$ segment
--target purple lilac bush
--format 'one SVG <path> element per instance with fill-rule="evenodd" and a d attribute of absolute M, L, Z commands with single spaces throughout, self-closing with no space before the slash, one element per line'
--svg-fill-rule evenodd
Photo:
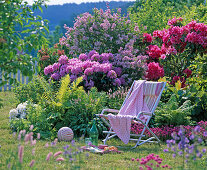
<path fill-rule="evenodd" d="M 144 73 L 147 68 L 146 61 L 147 56 L 137 56 L 133 55 L 129 50 L 128 55 L 129 56 L 121 57 L 127 53 L 120 52 L 120 54 L 114 55 L 111 53 L 104 53 L 100 54 L 94 50 L 92 50 L 87 54 L 83 53 L 79 55 L 79 58 L 74 58 L 70 59 L 65 55 L 61 55 L 57 62 L 52 65 L 47 66 L 44 70 L 44 74 L 54 80 L 58 81 L 68 73 L 72 82 L 73 81 L 82 76 L 83 78 L 83 84 L 86 89 L 89 89 L 94 86 L 98 88 L 98 90 L 102 90 L 106 91 L 113 87 L 124 86 L 129 85 L 132 81 L 132 79 L 140 79 Z"/>
<path fill-rule="evenodd" d="M 131 29 L 132 25 L 130 20 L 128 16 L 121 16 L 121 8 L 118 9 L 117 12 L 112 12 L 109 8 L 105 11 L 94 8 L 93 10 L 93 14 L 87 13 L 89 12 L 84 13 L 76 18 L 75 22 L 73 27 L 69 27 L 65 25 L 64 28 L 68 31 L 64 34 L 66 35 L 60 39 L 59 44 L 65 49 L 67 49 L 69 55 L 75 57 L 81 53 L 85 53 L 91 50 L 95 50 L 99 52 L 99 53 L 110 52 L 114 54 L 117 53 L 120 48 L 125 48 L 127 44 L 131 41 L 138 43 L 143 44 L 142 42 L 143 36 L 139 33 L 139 29 Z M 133 32 L 130 30 L 134 30 Z"/>
<path fill-rule="evenodd" d="M 169 126 L 165 126 L 150 128 L 152 131 L 152 132 L 156 134 L 160 140 L 164 141 L 170 138 L 172 133 L 174 133 L 178 134 L 178 131 L 179 133 L 181 127 L 179 126 L 173 127 L 175 126 L 170 125 Z M 199 134 L 203 140 L 206 140 L 207 138 L 207 121 L 201 121 L 196 124 L 200 127 L 199 130 Z M 140 134 L 143 128 L 143 125 L 139 124 L 132 124 L 131 131 L 136 134 Z M 192 126 L 188 125 L 189 126 L 182 126 L 182 127 L 185 131 L 185 135 L 186 137 L 190 137 L 192 134 L 193 130 L 195 127 L 196 126 Z M 144 134 L 148 137 L 151 136 L 148 130 L 146 130 Z"/>

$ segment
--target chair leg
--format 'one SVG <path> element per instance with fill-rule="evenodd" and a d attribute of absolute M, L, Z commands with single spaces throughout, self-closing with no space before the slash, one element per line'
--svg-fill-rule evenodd
<path fill-rule="evenodd" d="M 146 128 L 144 127 L 137 142 L 133 148 L 135 148 L 140 145 L 140 142 L 143 136 L 144 132 Z"/>
<path fill-rule="evenodd" d="M 106 145 L 106 141 L 118 135 L 114 134 L 111 134 L 109 132 L 104 140 L 103 139 L 104 145 Z M 112 132 L 112 126 L 109 131 L 110 132 Z M 111 135 L 111 136 L 110 137 L 110 135 Z"/>

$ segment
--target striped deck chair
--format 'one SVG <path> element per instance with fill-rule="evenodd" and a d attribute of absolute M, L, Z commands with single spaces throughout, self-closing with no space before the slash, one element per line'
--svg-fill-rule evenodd
<path fill-rule="evenodd" d="M 143 86 L 143 100 L 146 104 L 149 110 L 149 112 L 142 112 L 144 111 L 138 112 L 136 116 L 132 118 L 132 123 L 138 123 L 143 125 L 143 129 L 141 133 L 139 134 L 134 134 L 130 133 L 130 139 L 128 140 L 134 141 L 136 142 L 135 146 L 132 148 L 134 148 L 147 142 L 156 142 L 156 143 L 160 142 L 159 138 L 149 129 L 148 124 L 151 118 L 154 114 L 154 112 L 160 100 L 161 96 L 162 93 L 166 84 L 166 82 L 156 82 L 146 81 Z M 108 140 L 116 136 L 118 136 L 117 135 L 112 128 L 108 119 L 108 115 L 103 113 L 106 113 L 104 112 L 113 113 L 118 113 L 119 115 L 119 110 L 111 109 L 103 109 L 101 113 L 102 114 L 97 114 L 97 116 L 102 117 L 101 118 L 109 128 L 109 131 L 104 131 L 102 132 L 107 134 L 105 139 L 103 141 L 105 145 L 107 141 Z M 128 99 L 129 97 L 132 93 L 134 89 L 135 83 L 137 81 L 134 81 L 126 97 L 122 106 L 123 107 L 125 103 Z M 149 131 L 152 136 L 147 139 L 144 133 L 146 129 Z"/>

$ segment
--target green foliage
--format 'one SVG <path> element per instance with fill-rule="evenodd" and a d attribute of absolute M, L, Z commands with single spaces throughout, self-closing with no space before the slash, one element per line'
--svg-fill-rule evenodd
<path fill-rule="evenodd" d="M 65 125 L 66 125 L 72 128 L 76 136 L 87 135 L 89 131 L 91 122 L 92 122 L 94 115 L 100 113 L 104 104 L 104 93 L 99 93 L 96 88 L 92 88 L 87 94 L 84 90 L 82 86 L 78 87 L 79 84 L 82 80 L 82 78 L 79 78 L 67 88 L 66 84 L 69 84 L 69 76 L 66 76 L 61 82 L 61 86 L 57 95 L 57 99 L 60 99 L 57 101 L 61 102 L 61 106 L 64 111 L 64 120 L 63 118 L 61 124 L 58 125 L 58 127 Z M 97 121 L 97 127 L 99 131 L 100 135 L 101 135 L 104 128 L 104 127 L 101 121 Z"/>
<path fill-rule="evenodd" d="M 127 88 L 120 87 L 115 91 L 108 90 L 110 91 L 107 94 L 106 108 L 107 107 L 112 109 L 116 109 L 119 110 L 121 107 L 125 99 L 129 89 Z"/>
<path fill-rule="evenodd" d="M 41 96 L 44 92 L 46 92 L 53 91 L 51 87 L 46 81 L 43 77 L 37 76 L 33 76 L 33 80 L 31 81 L 27 84 L 17 84 L 14 89 L 14 92 L 16 96 L 19 103 L 21 103 L 25 102 L 29 100 L 33 101 L 33 103 L 38 103 Z"/>
<path fill-rule="evenodd" d="M 176 126 L 181 125 L 191 125 L 192 123 L 190 116 L 193 107 L 190 100 L 187 100 L 180 106 L 180 108 L 175 95 L 172 95 L 167 103 L 164 103 L 160 102 L 160 106 L 158 107 L 157 108 L 155 112 L 156 116 L 155 117 L 155 121 L 156 125 L 160 126 L 165 125 L 172 125 Z"/>
<path fill-rule="evenodd" d="M 26 120 L 19 119 L 13 120 L 10 124 L 13 130 L 19 130 L 24 129 L 28 127 L 33 124 L 35 128 L 33 132 L 40 132 L 43 138 L 52 138 L 56 137 L 58 130 L 62 127 L 66 126 L 71 128 L 74 132 L 75 136 L 89 135 L 88 134 L 94 115 L 100 113 L 105 103 L 106 93 L 99 93 L 96 88 L 92 88 L 87 94 L 82 87 L 78 85 L 82 82 L 82 77 L 71 83 L 69 75 L 66 75 L 61 81 L 58 91 L 54 93 L 51 87 L 52 85 L 52 81 L 50 84 L 45 81 L 40 80 L 36 79 L 28 85 L 20 86 L 20 88 L 15 91 L 17 97 L 21 102 L 30 98 L 31 102 L 29 103 L 36 101 L 37 105 L 35 108 L 32 104 L 28 106 Z M 97 119 L 97 127 L 99 131 L 101 138 L 102 132 L 105 128 L 105 127 L 100 119 Z M 26 91 L 24 93 L 20 92 L 24 90 Z"/>
<path fill-rule="evenodd" d="M 4 80 L 0 79 L 0 86 L 2 86 L 9 81 L 10 85 L 14 83 L 15 79 L 10 77 L 8 73 L 17 73 L 17 70 L 20 70 L 24 76 L 29 76 L 31 77 L 34 71 L 34 63 L 35 59 L 30 56 L 32 50 L 36 50 L 47 43 L 46 34 L 48 30 L 47 25 L 48 20 L 44 20 L 39 16 L 34 16 L 34 12 L 37 8 L 42 9 L 41 5 L 42 5 L 44 1 L 40 0 L 35 1 L 35 2 L 32 6 L 28 6 L 28 2 L 23 2 L 23 0 L 8 0 L 4 1 L 1 1 L 0 10 L 0 29 L 1 27 L 0 36 L 0 66 L 1 70 L 4 74 L 3 73 Z"/>
<path fill-rule="evenodd" d="M 59 40 L 63 35 L 61 28 L 58 24 L 55 28 L 55 30 L 49 35 L 48 39 L 49 43 L 49 45 L 51 48 L 54 44 L 59 43 Z"/>
<path fill-rule="evenodd" d="M 207 6 L 205 5 L 203 0 L 190 1 L 186 0 L 181 0 L 183 1 L 177 0 L 172 1 L 170 0 L 140 0 L 135 2 L 133 6 L 129 8 L 130 18 L 133 24 L 135 24 L 135 23 L 140 27 L 140 31 L 144 33 L 144 32 L 151 33 L 156 30 L 160 30 L 164 28 L 168 28 L 167 24 L 168 20 L 173 18 L 174 17 L 181 17 L 185 19 L 185 24 L 186 24 L 193 20 L 199 20 L 197 21 L 206 23 L 207 21 L 206 16 L 207 18 Z"/>

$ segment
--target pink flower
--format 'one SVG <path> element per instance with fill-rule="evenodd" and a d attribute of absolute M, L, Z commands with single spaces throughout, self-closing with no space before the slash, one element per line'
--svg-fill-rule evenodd
<path fill-rule="evenodd" d="M 159 59 L 161 57 L 162 53 L 160 49 L 157 45 L 149 45 L 148 48 L 149 50 L 147 52 L 150 57 L 154 59 Z"/>
<path fill-rule="evenodd" d="M 57 158 L 56 161 L 64 161 L 64 158 L 60 157 L 61 158 Z"/>
<path fill-rule="evenodd" d="M 37 133 L 37 139 L 40 139 L 40 133 Z"/>
<path fill-rule="evenodd" d="M 44 68 L 44 74 L 47 75 L 52 73 L 53 71 L 53 67 L 54 66 L 50 65 Z"/>
<path fill-rule="evenodd" d="M 93 73 L 93 68 L 87 68 L 84 72 L 84 74 L 88 76 L 88 75 L 92 75 Z"/>
<path fill-rule="evenodd" d="M 50 146 L 48 145 L 50 144 L 46 143 L 45 146 L 47 148 Z"/>
<path fill-rule="evenodd" d="M 54 154 L 51 152 L 49 153 L 48 154 L 46 158 L 46 161 L 49 161 L 51 156 Z"/>
<path fill-rule="evenodd" d="M 152 42 L 152 38 L 151 34 L 145 33 L 144 32 L 143 37 L 144 37 L 143 42 L 147 42 L 151 43 Z"/>
<path fill-rule="evenodd" d="M 34 167 L 33 166 L 35 162 L 35 160 L 32 160 L 29 165 L 30 167 Z"/>
<path fill-rule="evenodd" d="M 166 56 L 165 54 L 162 54 L 160 58 L 163 60 L 167 57 Z"/>
<path fill-rule="evenodd" d="M 54 158 L 60 155 L 61 153 L 62 155 L 62 151 L 59 151 L 54 154 Z"/>
<path fill-rule="evenodd" d="M 168 21 L 168 25 L 173 26 L 175 26 L 179 23 L 183 21 L 184 20 L 180 17 L 178 18 L 174 17 L 174 18 Z"/>
<path fill-rule="evenodd" d="M 139 32 L 140 31 L 138 26 L 135 26 L 134 29 L 135 32 Z"/>
<path fill-rule="evenodd" d="M 61 55 L 58 61 L 59 61 L 60 64 L 67 64 L 68 60 L 68 57 L 65 55 Z"/>
<path fill-rule="evenodd" d="M 20 145 L 22 146 L 19 146 L 18 154 L 19 162 L 22 163 L 23 161 L 24 147 L 25 146 Z"/>
<path fill-rule="evenodd" d="M 149 80 L 158 80 L 159 78 L 164 76 L 164 69 L 158 65 L 160 64 L 158 63 L 152 62 L 148 64 L 148 68 L 146 78 Z"/>
<path fill-rule="evenodd" d="M 83 53 L 79 55 L 79 59 L 84 61 L 88 59 L 88 56 L 85 54 Z"/>

